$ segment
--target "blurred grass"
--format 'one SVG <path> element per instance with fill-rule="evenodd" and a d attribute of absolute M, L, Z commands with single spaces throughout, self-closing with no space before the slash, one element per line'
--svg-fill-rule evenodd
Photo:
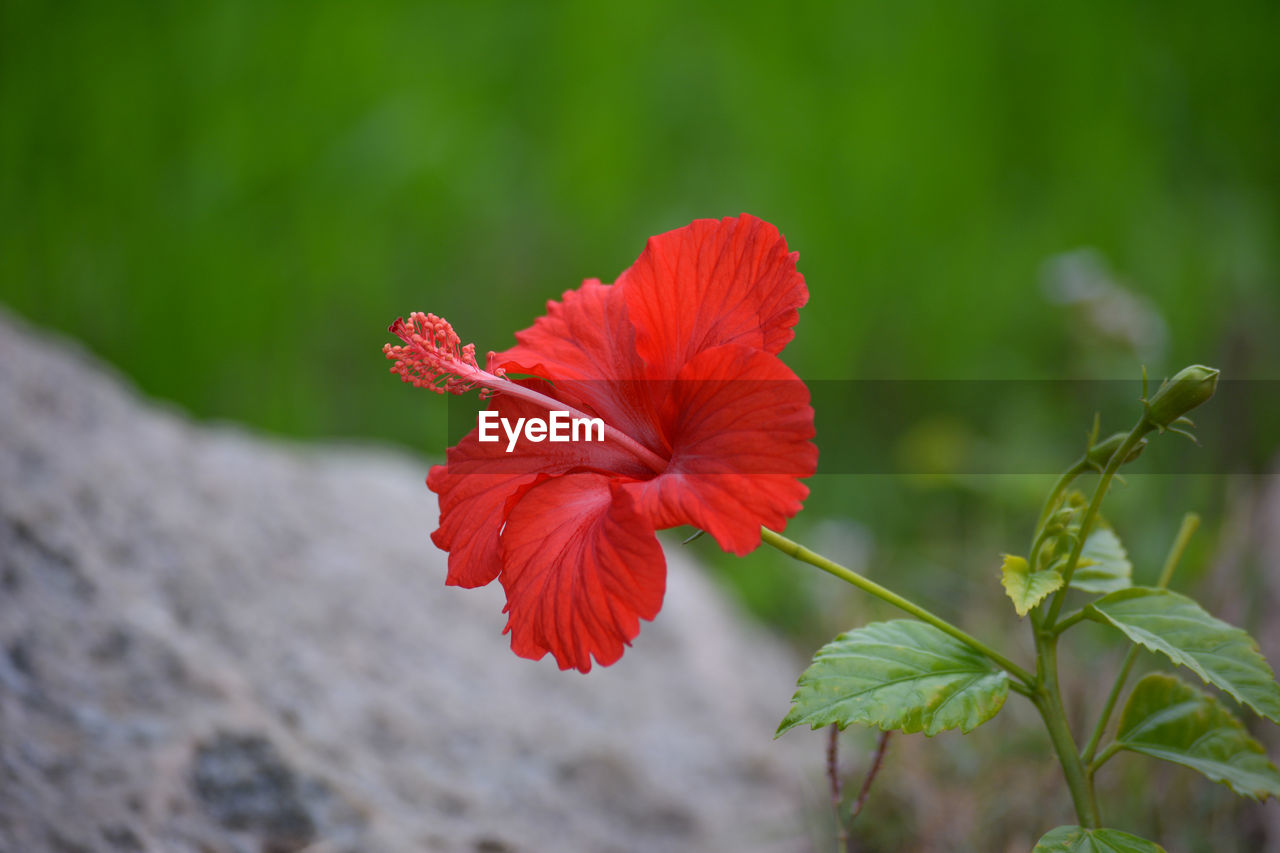
<path fill-rule="evenodd" d="M 391 319 L 416 308 L 443 314 L 481 351 L 504 348 L 555 297 L 589 275 L 610 280 L 636 257 L 647 236 L 701 217 L 751 211 L 779 224 L 800 256 L 813 296 L 786 359 L 805 378 L 1134 378 L 1140 357 L 1045 298 L 1037 281 L 1046 258 L 1091 245 L 1170 326 L 1170 348 L 1146 362 L 1155 377 L 1192 360 L 1220 365 L 1230 377 L 1280 377 L 1280 157 L 1280 54 L 1273 47 L 1280 15 L 1274 2 L 1115 4 L 1094 0 L 1033 10 L 1017 2 L 775 5 L 748 1 L 729 10 L 680 4 L 350 3 L 10 3 L 0 4 L 0 298 L 38 322 L 68 330 L 129 373 L 148 393 L 178 401 L 200 417 L 239 419 L 289 436 L 377 436 L 438 454 L 446 443 L 445 405 L 388 377 L 379 351 Z M 947 544 L 968 528 L 934 522 L 974 492 L 963 483 L 883 480 L 870 492 L 854 477 L 817 480 L 803 526 L 822 516 L 858 519 L 889 549 L 930 537 Z M 988 446 L 1055 467 L 1074 454 L 1087 423 L 1064 422 L 1053 399 L 1012 400 Z M 767 571 L 733 570 L 754 610 L 797 629 L 808 619 Z M 860 420 L 882 401 L 847 399 L 820 411 L 820 441 L 829 455 L 864 436 Z M 906 454 L 965 446 L 962 427 L 903 423 Z M 1035 488 L 979 488 L 995 510 L 1035 511 Z M 1132 413 L 1109 413 L 1106 429 L 1126 427 Z"/>

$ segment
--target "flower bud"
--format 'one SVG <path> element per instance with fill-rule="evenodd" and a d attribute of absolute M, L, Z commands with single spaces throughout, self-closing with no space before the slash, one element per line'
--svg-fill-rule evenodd
<path fill-rule="evenodd" d="M 1119 432 L 1096 444 L 1090 449 L 1087 455 L 1087 460 L 1090 465 L 1098 469 L 1104 468 L 1127 437 L 1127 433 Z M 1137 459 L 1147 445 L 1147 438 L 1142 438 L 1131 448 L 1126 458 L 1122 460 L 1121 464 L 1126 464 Z"/>
<path fill-rule="evenodd" d="M 1161 429 L 1170 427 L 1178 419 L 1210 399 L 1215 392 L 1220 372 L 1216 369 L 1200 365 L 1192 365 L 1178 372 L 1172 379 L 1166 380 L 1148 402 L 1146 414 L 1149 422 Z"/>

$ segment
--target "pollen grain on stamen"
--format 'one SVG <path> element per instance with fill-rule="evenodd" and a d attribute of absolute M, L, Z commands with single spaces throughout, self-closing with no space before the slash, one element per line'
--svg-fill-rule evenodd
<path fill-rule="evenodd" d="M 476 360 L 474 344 L 461 345 L 461 341 L 449 322 L 433 314 L 413 311 L 407 321 L 399 317 L 388 329 L 403 341 L 402 345 L 385 344 L 383 348 L 384 355 L 394 362 L 389 372 L 399 375 L 404 382 L 440 393 L 464 394 L 481 384 L 482 372 Z"/>

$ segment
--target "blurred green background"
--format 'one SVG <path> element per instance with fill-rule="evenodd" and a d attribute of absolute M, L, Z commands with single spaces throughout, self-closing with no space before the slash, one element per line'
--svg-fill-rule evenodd
<path fill-rule="evenodd" d="M 1188 362 L 1215 364 L 1234 379 L 1280 379 L 1280 7 L 1272 0 L 1219 3 L 884 3 L 727 5 L 559 3 L 58 3 L 0 2 L 0 302 L 84 341 L 155 396 L 177 401 L 198 417 L 239 420 L 285 436 L 381 438 L 439 455 L 445 444 L 445 404 L 394 381 L 379 354 L 389 321 L 414 309 L 443 314 L 481 351 L 504 348 L 555 297 L 587 276 L 611 280 L 637 256 L 648 236 L 702 217 L 752 212 L 777 224 L 799 252 L 812 297 L 786 359 L 806 379 L 1133 379 L 1143 363 L 1157 378 Z M 1063 419 L 1051 391 L 1011 403 L 991 432 L 943 419 L 902 425 L 892 453 L 931 476 L 818 476 L 800 532 L 938 602 L 980 600 L 1004 621 L 991 577 L 1000 551 L 1023 547 L 1048 472 L 1074 455 L 1089 423 Z M 875 610 L 760 554 L 719 568 L 750 608 L 781 626 L 805 649 Z M 1113 510 L 1143 576 L 1153 572 L 1184 508 L 1199 509 L 1211 521 L 1189 564 L 1205 566 L 1237 480 L 1208 477 L 1135 479 Z M 859 440 L 864 401 L 819 411 L 822 445 Z M 967 458 L 992 451 L 1025 459 L 1034 477 L 963 476 Z M 1255 462 L 1275 452 L 1275 431 L 1244 429 Z M 1136 410 L 1104 413 L 1106 431 L 1127 427 Z M 1269 420 L 1248 409 L 1239 424 L 1280 424 L 1272 408 Z"/>

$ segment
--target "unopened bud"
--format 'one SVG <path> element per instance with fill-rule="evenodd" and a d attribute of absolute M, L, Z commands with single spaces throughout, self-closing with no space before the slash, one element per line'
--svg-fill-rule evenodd
<path fill-rule="evenodd" d="M 1087 459 L 1091 466 L 1100 469 L 1105 467 L 1127 437 L 1126 433 L 1121 432 L 1113 435 L 1093 446 L 1088 452 Z M 1137 459 L 1147 445 L 1147 438 L 1142 438 L 1131 448 L 1126 458 L 1122 460 L 1120 464 L 1126 464 Z"/>
<path fill-rule="evenodd" d="M 1147 417 L 1150 422 L 1161 429 L 1170 427 L 1178 419 L 1210 399 L 1215 392 L 1220 372 L 1216 369 L 1200 365 L 1192 365 L 1178 372 L 1172 379 L 1166 380 L 1148 402 Z"/>

